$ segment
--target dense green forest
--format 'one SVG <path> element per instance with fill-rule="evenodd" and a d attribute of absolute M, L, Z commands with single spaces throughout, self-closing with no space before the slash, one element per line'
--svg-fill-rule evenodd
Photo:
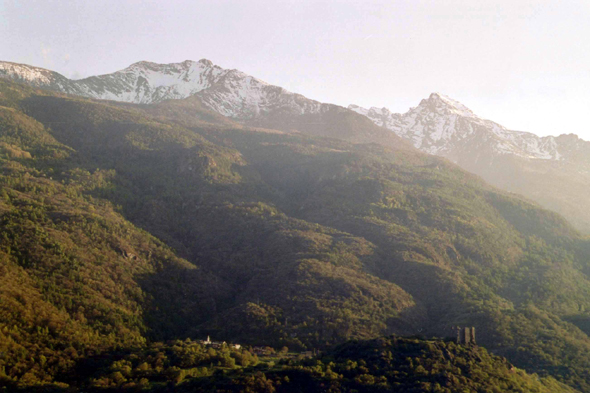
<path fill-rule="evenodd" d="M 264 345 L 296 351 L 323 350 L 352 339 L 365 340 L 389 334 L 448 337 L 454 325 L 476 326 L 479 344 L 524 370 L 553 378 L 582 391 L 590 391 L 590 283 L 589 278 L 590 242 L 559 216 L 517 196 L 500 191 L 443 159 L 419 153 L 404 144 L 349 135 L 375 135 L 373 126 L 348 113 L 329 113 L 308 129 L 305 119 L 295 124 L 296 133 L 238 124 L 211 113 L 191 99 L 139 106 L 72 98 L 0 80 L 0 383 L 15 386 L 77 385 L 76 373 L 85 362 L 118 354 L 132 363 L 153 351 L 175 351 L 160 341 L 212 338 L 248 345 Z M 330 361 L 322 357 L 316 382 L 327 383 L 333 369 L 344 392 L 354 388 L 356 373 L 344 374 L 341 358 L 355 359 L 353 352 Z M 390 378 L 390 364 L 366 374 L 389 383 L 411 383 Z M 192 377 L 211 377 L 199 362 L 187 365 Z M 434 353 L 464 350 L 440 343 L 433 346 Z M 239 363 L 242 353 L 218 355 Z M 483 363 L 499 361 L 479 351 Z M 274 383 L 288 374 L 266 374 Z M 441 384 L 435 377 L 418 383 Z M 346 130 L 344 139 L 336 139 L 338 129 Z M 443 373 L 442 367 L 433 367 L 428 373 Z M 535 378 L 515 383 L 513 390 Z"/>

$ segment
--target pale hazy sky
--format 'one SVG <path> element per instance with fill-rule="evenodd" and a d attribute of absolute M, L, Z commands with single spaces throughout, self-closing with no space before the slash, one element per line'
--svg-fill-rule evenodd
<path fill-rule="evenodd" d="M 590 108 L 590 0 L 510 0 L 372 1 L 368 0 L 332 1 L 239 0 L 181 1 L 88 0 L 64 1 L 0 0 L 0 59 L 48 68 L 73 78 L 113 72 L 141 60 L 165 63 L 206 58 L 225 68 L 236 68 L 261 79 L 318 100 L 346 106 L 351 103 L 367 106 L 387 107 L 395 112 L 404 112 L 435 90 L 458 100 L 480 115 L 513 129 L 530 131 L 541 135 L 575 133 L 590 141 L 590 126 L 584 121 Z"/>

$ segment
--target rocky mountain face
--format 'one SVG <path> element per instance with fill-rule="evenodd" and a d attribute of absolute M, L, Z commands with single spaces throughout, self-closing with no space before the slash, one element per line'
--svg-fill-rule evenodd
<path fill-rule="evenodd" d="M 412 143 L 414 147 L 431 154 L 442 156 L 479 175 L 492 184 L 524 195 L 551 209 L 558 211 L 583 231 L 590 232 L 590 204 L 586 197 L 590 191 L 590 144 L 573 134 L 565 135 L 540 137 L 532 133 L 510 130 L 492 121 L 479 117 L 461 103 L 439 93 L 434 93 L 404 114 L 393 113 L 386 108 L 364 108 L 350 104 L 349 109 L 366 116 L 377 125 L 388 129 Z"/>

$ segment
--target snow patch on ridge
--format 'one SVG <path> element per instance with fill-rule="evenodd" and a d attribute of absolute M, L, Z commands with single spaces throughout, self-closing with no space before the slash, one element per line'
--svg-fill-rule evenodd
<path fill-rule="evenodd" d="M 33 82 L 37 85 L 49 84 L 51 71 L 40 68 L 29 66 L 28 65 L 5 62 L 0 62 L 0 74 L 3 76 L 22 81 Z"/>

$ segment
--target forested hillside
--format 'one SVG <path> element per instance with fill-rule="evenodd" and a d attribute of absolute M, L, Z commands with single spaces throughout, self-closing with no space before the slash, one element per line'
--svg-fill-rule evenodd
<path fill-rule="evenodd" d="M 446 337 L 455 325 L 476 326 L 479 344 L 528 371 L 553 377 L 583 391 L 590 391 L 589 284 L 590 242 L 571 227 L 563 218 L 515 195 L 499 191 L 442 158 L 425 155 L 393 140 L 354 139 L 354 132 L 368 132 L 354 115 L 324 115 L 320 132 L 306 130 L 304 121 L 296 132 L 268 130 L 237 124 L 203 109 L 196 100 L 140 106 L 71 98 L 0 80 L 0 219 L 2 223 L 0 254 L 0 381 L 16 386 L 61 382 L 75 385 L 74 370 L 88 358 L 117 351 L 139 351 L 159 340 L 213 337 L 247 345 L 287 346 L 294 350 L 324 349 L 351 339 L 369 339 L 392 333 Z M 340 127 L 349 130 L 344 139 L 336 139 Z"/>

